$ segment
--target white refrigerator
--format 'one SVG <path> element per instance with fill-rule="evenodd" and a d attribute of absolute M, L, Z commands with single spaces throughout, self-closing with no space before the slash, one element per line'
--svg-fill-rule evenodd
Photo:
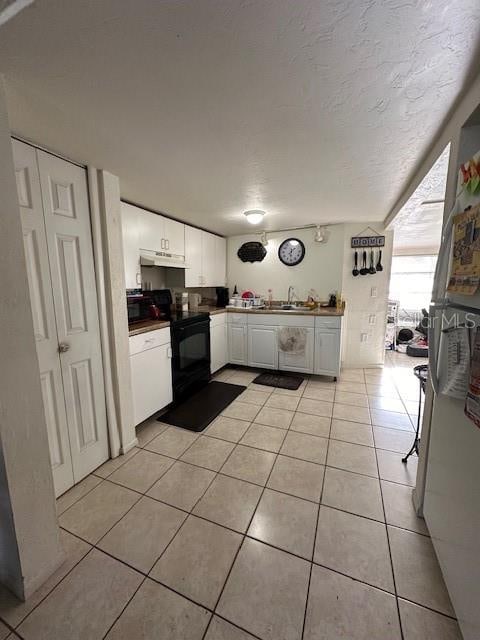
<path fill-rule="evenodd" d="M 434 391 L 429 430 L 427 443 L 423 443 L 426 454 L 423 501 L 423 512 L 456 614 L 465 640 L 480 640 L 480 429 L 464 414 L 465 398 L 462 386 L 468 378 L 470 362 L 463 351 L 466 339 L 472 340 L 475 330 L 472 325 L 480 326 L 480 288 L 473 296 L 446 291 L 452 258 L 453 214 L 464 210 L 466 206 L 480 203 L 480 196 L 470 194 L 458 184 L 454 209 L 445 223 L 435 279 L 430 312 L 429 346 L 430 358 L 430 377 Z M 456 160 L 464 163 L 465 158 Z M 457 325 L 457 331 L 451 331 Z"/>

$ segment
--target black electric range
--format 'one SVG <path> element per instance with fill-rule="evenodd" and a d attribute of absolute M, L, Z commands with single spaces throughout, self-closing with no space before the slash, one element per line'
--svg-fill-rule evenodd
<path fill-rule="evenodd" d="M 211 378 L 210 366 L 211 362 L 210 349 L 210 317 L 208 312 L 192 311 L 177 311 L 172 306 L 172 296 L 169 289 L 148 291 L 148 295 L 159 310 L 161 317 L 170 321 L 170 325 L 172 356 L 172 376 L 173 398 L 174 403 L 181 401 L 209 382 Z"/>

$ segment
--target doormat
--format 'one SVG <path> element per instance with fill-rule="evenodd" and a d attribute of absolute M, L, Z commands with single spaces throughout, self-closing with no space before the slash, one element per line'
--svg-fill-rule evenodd
<path fill-rule="evenodd" d="M 202 431 L 234 400 L 247 388 L 244 386 L 231 384 L 215 381 L 206 385 L 190 397 L 157 418 L 157 421 L 197 432 Z"/>
<path fill-rule="evenodd" d="M 291 390 L 297 390 L 305 379 L 301 376 L 284 374 L 280 373 L 262 373 L 253 380 L 253 383 L 268 386 Z"/>

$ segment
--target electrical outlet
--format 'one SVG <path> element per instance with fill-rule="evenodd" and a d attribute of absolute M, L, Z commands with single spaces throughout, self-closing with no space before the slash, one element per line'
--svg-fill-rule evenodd
<path fill-rule="evenodd" d="M 368 341 L 368 334 L 366 333 L 361 333 L 360 339 L 361 337 L 361 343 L 364 343 Z"/>
<path fill-rule="evenodd" d="M 369 325 L 375 325 L 376 323 L 376 316 L 375 314 L 371 314 L 370 316 L 369 314 Z"/>
<path fill-rule="evenodd" d="M 371 296 L 372 298 L 376 298 L 377 296 L 377 287 L 372 287 L 371 290 Z"/>

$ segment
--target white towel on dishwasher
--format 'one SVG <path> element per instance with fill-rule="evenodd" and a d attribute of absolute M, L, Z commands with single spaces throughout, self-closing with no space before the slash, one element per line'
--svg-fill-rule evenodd
<path fill-rule="evenodd" d="M 303 355 L 306 349 L 307 333 L 306 328 L 288 327 L 280 327 L 277 333 L 277 339 L 279 351 L 296 355 Z"/>

